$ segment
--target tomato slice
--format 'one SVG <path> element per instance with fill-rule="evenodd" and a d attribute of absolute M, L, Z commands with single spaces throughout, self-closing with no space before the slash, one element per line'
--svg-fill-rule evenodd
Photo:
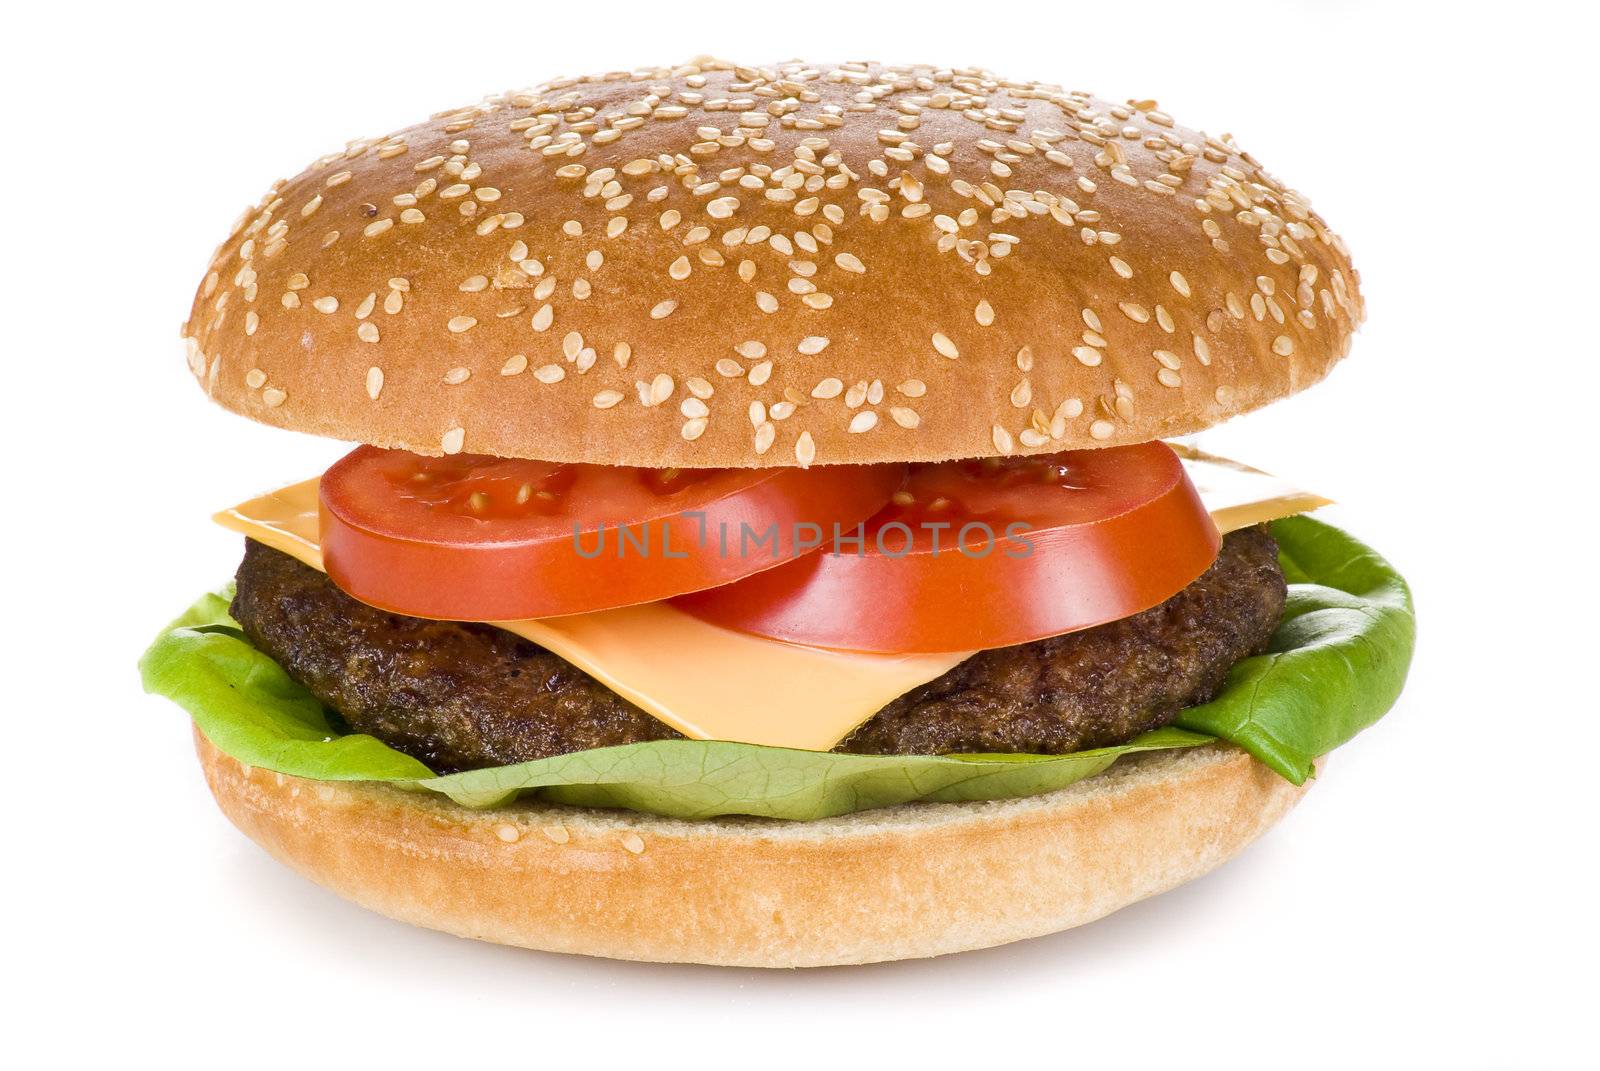
<path fill-rule="evenodd" d="M 640 469 L 462 455 L 437 458 L 362 446 L 335 464 L 321 480 L 321 544 L 327 573 L 341 589 L 364 602 L 398 613 L 436 619 L 490 621 L 556 616 L 642 603 L 725 584 L 778 565 L 805 551 L 808 525 L 831 531 L 834 524 L 853 527 L 885 505 L 904 476 L 902 466 L 822 467 L 807 469 Z"/>
<path fill-rule="evenodd" d="M 674 604 L 706 620 L 745 632 L 808 645 L 886 653 L 929 653 L 1009 646 L 1117 620 L 1161 603 L 1196 579 L 1214 560 L 1221 542 L 1218 531 L 1171 447 L 1158 443 L 1026 457 L 912 466 L 890 504 L 860 527 L 860 543 L 836 541 L 819 552 L 731 585 L 677 599 Z"/>

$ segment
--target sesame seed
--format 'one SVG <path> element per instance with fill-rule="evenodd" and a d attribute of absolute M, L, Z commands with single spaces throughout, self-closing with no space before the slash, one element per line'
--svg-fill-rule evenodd
<path fill-rule="evenodd" d="M 866 269 L 862 261 L 852 253 L 838 253 L 835 257 L 835 264 L 845 271 L 858 274 L 865 273 Z"/>
<path fill-rule="evenodd" d="M 1100 350 L 1093 347 L 1081 345 L 1073 348 L 1072 354 L 1082 364 L 1087 367 L 1096 367 L 1102 362 L 1102 356 Z"/>
<path fill-rule="evenodd" d="M 911 408 L 897 406 L 889 408 L 890 415 L 896 424 L 903 428 L 911 429 L 920 426 L 920 416 Z"/>
<path fill-rule="evenodd" d="M 643 840 L 637 833 L 629 832 L 623 836 L 622 843 L 625 849 L 633 854 L 640 854 L 644 852 L 645 848 L 645 844 Z"/>
<path fill-rule="evenodd" d="M 798 438 L 794 449 L 795 457 L 801 467 L 808 467 L 815 460 L 816 454 L 815 442 L 809 432 L 802 432 Z"/>
<path fill-rule="evenodd" d="M 830 343 L 830 339 L 823 336 L 808 336 L 800 341 L 796 350 L 803 355 L 814 355 L 820 353 L 827 348 Z"/>
<path fill-rule="evenodd" d="M 667 299 L 656 304 L 650 311 L 650 315 L 652 319 L 660 320 L 670 315 L 678 306 L 678 301 L 671 299 Z"/>
<path fill-rule="evenodd" d="M 543 827 L 542 832 L 552 842 L 558 844 L 564 844 L 568 842 L 570 838 L 570 833 L 565 827 L 557 825 Z"/>
<path fill-rule="evenodd" d="M 979 325 L 987 327 L 993 324 L 995 317 L 994 311 L 988 300 L 980 300 L 976 306 L 974 314 L 976 321 Z"/>
<path fill-rule="evenodd" d="M 829 399 L 837 397 L 844 391 L 844 384 L 839 378 L 829 377 L 818 382 L 812 390 L 811 396 L 818 399 Z"/>
<path fill-rule="evenodd" d="M 245 380 L 247 387 L 252 390 L 258 390 L 267 383 L 267 377 L 265 372 L 258 368 L 252 368 L 246 373 Z"/>
<path fill-rule="evenodd" d="M 357 336 L 362 341 L 371 344 L 377 344 L 380 340 L 379 328 L 373 323 L 369 321 L 360 323 L 357 328 Z"/>
<path fill-rule="evenodd" d="M 477 321 L 473 316 L 459 315 L 451 318 L 447 323 L 447 329 L 452 333 L 458 334 L 468 331 L 476 325 Z"/>
<path fill-rule="evenodd" d="M 320 312 L 326 314 L 331 314 L 337 311 L 339 304 L 338 299 L 330 295 L 317 298 L 312 304 L 315 309 Z"/>
<path fill-rule="evenodd" d="M 514 843 L 520 839 L 520 831 L 515 827 L 506 823 L 501 823 L 495 827 L 495 833 L 500 840 L 509 843 Z"/>
<path fill-rule="evenodd" d="M 649 384 L 648 393 L 650 404 L 658 405 L 670 398 L 674 388 L 674 382 L 671 376 L 664 373 L 658 373 Z"/>
<path fill-rule="evenodd" d="M 955 359 L 959 357 L 959 351 L 955 344 L 945 335 L 940 332 L 935 332 L 931 339 L 933 347 L 940 355 L 950 359 Z"/>
<path fill-rule="evenodd" d="M 998 425 L 993 425 L 991 437 L 995 449 L 1003 454 L 1010 454 L 1014 449 L 1014 441 L 1010 432 Z"/>
<path fill-rule="evenodd" d="M 1115 427 L 1110 421 L 1104 420 L 1096 420 L 1091 424 L 1090 431 L 1091 437 L 1097 440 L 1102 440 L 1110 438 L 1115 431 Z"/>
<path fill-rule="evenodd" d="M 447 385 L 458 385 L 466 381 L 470 376 L 470 370 L 465 367 L 456 367 L 448 370 L 443 377 L 442 382 Z"/>
<path fill-rule="evenodd" d="M 528 358 L 523 354 L 517 354 L 508 358 L 503 364 L 500 370 L 501 376 L 512 376 L 519 375 L 528 368 Z"/>
<path fill-rule="evenodd" d="M 539 382 L 547 384 L 552 384 L 563 380 L 566 375 L 566 371 L 562 366 L 551 363 L 542 366 L 535 370 L 534 375 Z"/>
<path fill-rule="evenodd" d="M 1290 356 L 1294 351 L 1294 345 L 1293 340 L 1286 335 L 1278 335 L 1274 340 L 1272 344 L 1272 349 L 1274 353 L 1280 356 Z"/>
<path fill-rule="evenodd" d="M 753 448 L 758 455 L 764 454 L 772 446 L 776 436 L 776 426 L 769 422 L 764 422 L 755 428 L 753 443 Z"/>
<path fill-rule="evenodd" d="M 441 447 L 443 452 L 448 455 L 459 453 L 463 449 L 465 430 L 460 427 L 453 427 L 445 431 L 441 439 Z"/>

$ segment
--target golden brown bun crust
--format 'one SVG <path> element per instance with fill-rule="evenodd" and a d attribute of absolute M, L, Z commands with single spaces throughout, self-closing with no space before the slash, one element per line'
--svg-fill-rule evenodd
<path fill-rule="evenodd" d="M 1149 101 L 1123 105 L 976 70 L 788 63 L 749 69 L 703 59 L 683 66 L 558 81 L 448 112 L 384 138 L 361 139 L 269 190 L 217 252 L 184 329 L 192 369 L 218 403 L 269 424 L 387 447 L 646 466 L 753 466 L 949 459 L 1139 442 L 1198 430 L 1317 382 L 1345 352 L 1363 308 L 1344 246 L 1298 194 L 1282 186 L 1232 143 L 1177 125 Z"/>
<path fill-rule="evenodd" d="M 1219 746 L 1150 754 L 1063 790 L 1027 799 L 984 803 L 908 805 L 804 824 L 729 818 L 695 822 L 533 803 L 476 813 L 437 797 L 366 783 L 315 782 L 248 768 L 215 750 L 197 731 L 197 747 L 210 788 L 229 819 L 280 861 L 348 899 L 402 921 L 463 936 L 530 948 L 624 959 L 768 967 L 820 966 L 922 957 L 986 947 L 1071 928 L 1202 875 L 1236 854 L 1292 807 L 1303 792 L 1237 749 Z"/>

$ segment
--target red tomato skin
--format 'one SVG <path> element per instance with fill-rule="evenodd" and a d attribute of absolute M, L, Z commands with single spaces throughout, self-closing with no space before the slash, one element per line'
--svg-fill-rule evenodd
<path fill-rule="evenodd" d="M 925 541 L 905 556 L 821 552 L 736 583 L 676 600 L 675 605 L 723 626 L 789 642 L 839 649 L 892 654 L 948 652 L 1011 646 L 1115 621 L 1160 604 L 1200 576 L 1215 559 L 1221 541 L 1213 520 L 1171 449 L 1159 443 L 1118 449 L 1163 451 L 1157 492 L 1131 508 L 1094 522 L 1028 530 L 1020 537 L 1032 545 L 1031 554 L 1000 540 L 986 557 L 970 556 L 945 546 L 936 554 Z M 866 523 L 869 534 L 883 515 Z"/>
<path fill-rule="evenodd" d="M 732 492 L 705 501 L 687 500 L 691 508 L 641 520 L 602 516 L 589 519 L 576 534 L 570 526 L 546 525 L 535 537 L 501 538 L 516 526 L 491 522 L 464 526 L 455 516 L 437 527 L 450 530 L 448 538 L 431 537 L 426 524 L 364 508 L 352 492 L 349 468 L 359 464 L 363 447 L 333 467 L 322 482 L 320 528 L 325 570 L 338 587 L 361 601 L 395 613 L 441 620 L 505 621 L 589 612 L 658 600 L 738 580 L 789 561 L 796 524 L 841 518 L 851 526 L 878 509 L 900 483 L 904 470 L 898 466 L 759 470 Z M 756 554 L 721 553 L 714 535 L 725 528 L 734 540 L 743 524 L 761 532 L 776 524 L 775 553 L 764 546 Z M 705 552 L 698 552 L 701 531 L 711 533 Z M 628 529 L 629 539 L 619 538 L 618 525 Z"/>

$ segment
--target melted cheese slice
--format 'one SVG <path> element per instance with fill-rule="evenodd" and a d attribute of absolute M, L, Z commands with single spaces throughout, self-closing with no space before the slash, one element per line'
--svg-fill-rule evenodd
<path fill-rule="evenodd" d="M 690 738 L 727 740 L 819 751 L 831 748 L 893 699 L 938 677 L 969 657 L 971 652 L 895 656 L 827 650 L 742 634 L 703 622 L 662 602 L 639 606 L 545 619 L 493 623 L 557 654 L 630 701 Z M 1246 466 L 1174 444 L 1222 533 L 1316 508 L 1329 502 Z M 277 490 L 214 515 L 218 523 L 322 571 L 317 478 Z"/>
<path fill-rule="evenodd" d="M 1333 504 L 1331 499 L 1300 489 L 1281 479 L 1238 462 L 1206 453 L 1186 444 L 1171 442 L 1169 446 L 1177 453 L 1208 511 L 1222 534 L 1295 515 Z"/>

